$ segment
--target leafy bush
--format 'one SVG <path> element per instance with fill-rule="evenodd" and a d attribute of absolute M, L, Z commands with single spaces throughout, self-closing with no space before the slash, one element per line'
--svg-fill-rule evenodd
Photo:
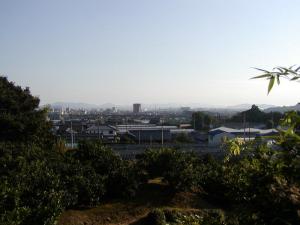
<path fill-rule="evenodd" d="M 141 182 L 139 171 L 135 166 L 133 162 L 122 160 L 120 156 L 113 152 L 109 147 L 103 146 L 100 142 L 96 141 L 84 141 L 79 144 L 78 150 L 70 153 L 72 158 L 79 161 L 82 165 L 87 166 L 87 165 L 93 168 L 97 174 L 105 177 L 105 188 L 107 196 L 112 197 L 127 197 L 134 196 L 136 191 L 138 187 Z"/>
<path fill-rule="evenodd" d="M 5 158 L 5 163 L 1 165 L 1 177 L 0 194 L 1 224 L 53 224 L 58 216 L 64 208 L 64 200 L 65 191 L 61 188 L 62 184 L 59 176 L 50 168 L 45 160 L 38 159 L 29 161 L 26 157 L 20 155 L 15 158 L 11 156 L 12 151 L 3 151 L 8 149 L 6 149 L 0 148 L 0 157 L 3 162 Z M 35 152 L 38 149 L 35 149 L 31 152 Z"/>
<path fill-rule="evenodd" d="M 93 206 L 101 203 L 106 192 L 105 183 L 106 177 L 103 176 L 96 173 L 94 169 L 90 166 L 86 165 L 82 165 L 80 162 L 68 157 L 66 157 L 58 169 L 58 173 L 59 173 L 63 182 L 63 188 L 67 191 L 66 202 L 65 207 L 82 206 Z"/>
<path fill-rule="evenodd" d="M 152 225 L 160 224 L 167 225 L 165 224 L 174 225 L 243 225 L 245 221 L 240 221 L 234 218 L 230 215 L 225 215 L 223 211 L 218 210 L 200 211 L 197 212 L 193 211 L 185 211 L 177 210 L 163 209 L 165 210 L 159 209 L 154 209 L 148 214 L 146 218 L 148 223 Z M 260 224 L 258 223 L 248 223 L 251 224 Z"/>
<path fill-rule="evenodd" d="M 165 225 L 166 223 L 166 218 L 163 210 L 159 209 L 155 209 L 153 210 L 148 214 L 147 219 L 147 223 L 152 225 Z"/>
<path fill-rule="evenodd" d="M 187 190 L 191 189 L 197 185 L 197 178 L 199 158 L 195 154 L 182 152 L 172 149 L 160 149 L 158 150 L 148 150 L 143 154 L 139 156 L 138 161 L 138 166 L 148 174 L 149 178 L 163 177 L 165 181 L 167 181 L 171 188 L 175 190 Z"/>
<path fill-rule="evenodd" d="M 168 209 L 164 210 L 165 217 L 167 222 L 175 223 L 178 222 L 179 218 L 180 220 L 181 215 L 178 211 L 174 210 L 171 210 Z"/>
<path fill-rule="evenodd" d="M 238 145 L 233 141 L 235 152 L 242 152 L 239 154 L 233 154 L 229 144 L 229 157 L 225 157 L 224 161 L 218 164 L 212 160 L 208 164 L 202 163 L 203 167 L 200 174 L 199 182 L 200 186 L 208 193 L 208 196 L 213 197 L 225 205 L 229 204 L 234 208 L 238 208 L 236 215 L 238 221 L 243 221 L 239 218 L 248 218 L 242 220 L 249 222 L 243 224 L 250 224 L 256 221 L 261 221 L 257 224 L 267 223 L 265 224 L 278 224 L 289 223 L 294 224 L 300 222 L 297 212 L 300 208 L 299 175 L 299 156 L 293 144 L 294 149 L 291 151 L 286 150 L 286 142 L 281 140 L 286 138 L 280 136 L 276 148 L 260 144 L 261 145 L 252 144 L 245 146 L 244 144 Z M 277 148 L 282 146 L 281 150 L 272 150 Z M 292 136 L 289 135 L 289 141 L 292 141 Z M 286 130 L 281 135 L 287 135 Z"/>

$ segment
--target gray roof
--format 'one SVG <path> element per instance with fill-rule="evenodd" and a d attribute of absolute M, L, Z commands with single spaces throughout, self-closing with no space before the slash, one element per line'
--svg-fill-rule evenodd
<path fill-rule="evenodd" d="M 274 133 L 278 133 L 279 132 L 275 129 L 264 129 L 266 130 L 253 128 L 236 129 L 225 127 L 219 127 L 214 129 L 213 129 L 209 131 L 209 134 L 213 136 L 217 134 L 224 133 L 239 134 L 246 133 L 250 133 L 254 134 L 263 135 Z"/>
<path fill-rule="evenodd" d="M 134 130 L 138 130 L 142 131 L 149 130 L 171 130 L 178 129 L 177 126 L 164 126 L 148 125 L 117 125 L 116 128 L 118 131 L 123 132 L 129 130 L 133 131 Z"/>
<path fill-rule="evenodd" d="M 111 126 L 106 125 L 102 125 L 96 126 L 97 125 L 93 125 L 89 127 L 85 130 L 89 131 L 96 130 L 94 131 L 101 130 L 115 130 L 115 128 Z"/>

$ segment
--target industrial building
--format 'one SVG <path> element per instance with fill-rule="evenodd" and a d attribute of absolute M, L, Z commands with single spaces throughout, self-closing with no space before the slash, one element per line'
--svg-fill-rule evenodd
<path fill-rule="evenodd" d="M 208 136 L 209 136 L 208 141 L 209 145 L 218 145 L 222 144 L 223 140 L 226 138 L 231 139 L 238 138 L 242 138 L 246 141 L 248 140 L 252 140 L 257 137 L 268 136 L 272 136 L 278 134 L 278 131 L 275 129 L 268 129 L 264 130 L 262 129 L 248 128 L 240 129 L 236 129 L 225 127 L 219 127 L 209 131 Z"/>

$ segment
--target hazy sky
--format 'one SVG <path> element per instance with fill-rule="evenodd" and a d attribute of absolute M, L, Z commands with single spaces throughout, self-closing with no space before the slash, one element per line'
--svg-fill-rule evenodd
<path fill-rule="evenodd" d="M 133 102 L 152 103 L 199 103 L 215 105 L 232 105 L 242 103 L 265 103 L 281 105 L 291 105 L 300 102 L 300 83 L 284 82 L 267 97 L 267 81 L 253 81 L 248 78 L 259 74 L 250 67 L 271 69 L 275 66 L 288 66 L 300 63 L 300 0 L 108 0 L 104 1 L 98 0 L 0 0 L 0 73 L 20 85 L 30 87 L 33 94 L 39 96 L 44 104 L 58 101 L 81 102 L 100 104 L 108 102 L 119 104 L 129 104 Z"/>

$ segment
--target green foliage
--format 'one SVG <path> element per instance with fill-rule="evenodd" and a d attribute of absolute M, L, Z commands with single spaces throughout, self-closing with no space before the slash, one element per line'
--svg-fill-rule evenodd
<path fill-rule="evenodd" d="M 233 156 L 237 156 L 241 154 L 241 152 L 243 145 L 242 141 L 241 141 L 238 139 L 229 139 L 227 140 L 225 139 L 222 147 L 226 149 L 227 155 L 226 153 L 225 160 L 227 161 Z"/>
<path fill-rule="evenodd" d="M 167 181 L 171 188 L 175 190 L 188 190 L 194 188 L 197 183 L 197 176 L 198 158 L 195 154 L 191 153 L 182 152 L 172 149 L 161 149 L 157 150 L 148 150 L 143 154 L 139 157 L 138 164 L 141 170 L 145 170 L 150 178 L 163 177 L 165 181 Z"/>
<path fill-rule="evenodd" d="M 278 112 L 274 112 L 266 113 L 260 110 L 256 105 L 252 105 L 251 109 L 238 113 L 231 118 L 230 119 L 229 121 L 232 122 L 241 122 L 260 123 L 264 124 L 269 128 L 273 128 L 279 125 L 280 121 L 283 117 L 283 114 L 282 114 Z"/>
<path fill-rule="evenodd" d="M 132 162 L 126 161 L 121 159 L 120 156 L 113 152 L 111 149 L 104 146 L 98 141 L 83 141 L 79 143 L 78 150 L 70 153 L 74 159 L 78 160 L 84 165 L 88 165 L 94 169 L 96 173 L 104 177 L 106 177 L 105 182 L 106 191 L 108 196 L 113 197 L 130 197 L 134 196 L 137 189 L 140 183 L 141 183 L 139 171 Z"/>
<path fill-rule="evenodd" d="M 192 114 L 192 119 L 191 124 L 194 124 L 196 130 L 209 130 L 210 128 L 210 127 L 214 121 L 214 118 L 211 116 L 203 112 L 196 112 Z"/>
<path fill-rule="evenodd" d="M 300 166 L 300 138 L 296 131 L 300 124 L 300 116 L 295 112 L 288 112 L 281 121 L 281 128 L 279 137 L 272 137 L 275 141 L 272 145 L 258 144 L 254 142 L 248 144 L 240 143 L 235 140 L 227 141 L 224 146 L 227 150 L 227 154 L 224 161 L 218 163 L 214 160 L 210 159 L 203 163 L 202 170 L 199 179 L 199 184 L 207 193 L 210 198 L 212 197 L 222 203 L 231 206 L 233 213 L 232 217 L 234 224 L 300 224 L 299 212 L 300 204 L 300 178 L 299 174 Z M 291 68 L 287 69 L 279 67 L 272 72 L 261 70 L 267 73 L 254 78 L 261 78 L 265 77 L 270 79 L 268 91 L 270 93 L 276 78 L 279 85 L 280 76 L 284 76 L 288 77 L 292 80 L 297 80 L 299 76 L 298 72 L 299 68 L 295 70 Z M 253 108 L 248 112 L 253 116 L 263 119 L 263 115 L 257 108 Z M 207 224 L 214 224 L 214 222 L 210 222 Z"/>
<path fill-rule="evenodd" d="M 159 209 L 155 209 L 153 210 L 148 214 L 147 219 L 147 223 L 152 225 L 165 225 L 166 223 L 166 218 L 164 213 L 163 210 Z"/>
<path fill-rule="evenodd" d="M 0 77 L 0 142 L 7 141 L 27 143 L 32 144 L 32 143 L 48 145 L 53 142 L 53 138 L 50 132 L 51 124 L 46 119 L 46 110 L 39 109 L 39 98 L 33 97 L 30 93 L 29 88 L 23 89 L 19 86 L 15 86 L 14 83 L 8 81 L 6 77 Z"/>
<path fill-rule="evenodd" d="M 247 218 L 245 218 L 241 221 L 235 218 L 230 215 L 225 215 L 223 211 L 217 210 L 212 210 L 204 212 L 200 212 L 174 210 L 164 209 L 165 210 L 159 209 L 153 209 L 147 216 L 147 224 L 156 225 L 156 224 L 165 225 L 222 225 L 242 225 L 247 224 Z M 251 223 L 258 225 L 260 223 Z"/>
<path fill-rule="evenodd" d="M 262 72 L 263 72 L 263 74 L 252 78 L 252 79 L 256 79 L 265 78 L 268 80 L 269 80 L 268 89 L 268 94 L 269 94 L 273 87 L 276 80 L 278 85 L 280 84 L 280 79 L 283 77 L 288 79 L 291 81 L 296 81 L 300 79 L 300 67 L 292 66 L 288 68 L 284 67 L 276 67 L 271 71 L 255 68 L 256 69 Z"/>
<path fill-rule="evenodd" d="M 79 206 L 92 206 L 101 203 L 105 197 L 133 196 L 139 184 L 138 173 L 134 166 L 128 162 L 123 160 L 109 149 L 97 142 L 81 142 L 78 150 L 68 152 L 61 142 L 56 142 L 50 131 L 51 125 L 46 119 L 46 111 L 38 109 L 39 99 L 32 96 L 28 88 L 24 89 L 9 82 L 6 78 L 0 77 L 0 179 L 0 224 L 32 225 L 39 224 L 51 225 L 56 223 L 57 218 L 64 209 Z"/>
<path fill-rule="evenodd" d="M 0 224 L 7 225 L 13 225 L 22 224 L 25 219 L 30 215 L 30 209 L 27 207 L 22 205 L 21 202 L 21 187 L 19 186 L 12 185 L 10 180 L 9 182 L 7 178 L 3 178 L 1 179 L 0 188 Z"/>
<path fill-rule="evenodd" d="M 265 145 L 250 144 L 246 148 L 238 143 L 233 143 L 235 147 L 243 149 L 244 153 L 240 155 L 234 154 L 235 150 L 231 150 L 232 144 L 230 142 L 228 150 L 229 157 L 223 163 L 212 160 L 202 163 L 203 167 L 199 180 L 199 184 L 207 193 L 210 198 L 213 198 L 223 204 L 229 204 L 234 208 L 238 209 L 235 213 L 238 220 L 242 218 L 247 218 L 247 224 L 253 223 L 257 220 L 262 221 L 267 224 L 282 224 L 283 222 L 294 224 L 299 223 L 299 218 L 296 211 L 300 209 L 299 174 L 299 154 L 294 151 L 278 150 L 273 150 L 274 144 L 271 148 Z M 281 147 L 282 141 L 275 147 Z"/>
<path fill-rule="evenodd" d="M 64 154 L 53 151 L 45 151 L 39 147 L 35 146 L 4 144 L 0 145 L 0 175 L 1 179 L 0 190 L 0 224 L 54 224 L 57 218 L 64 209 L 72 207 L 85 206 L 94 206 L 102 203 L 104 198 L 126 197 L 126 198 L 134 196 L 141 182 L 139 172 L 132 162 L 124 161 L 109 149 L 97 143 L 91 142 L 85 142 L 80 144 L 78 150 L 69 151 Z"/>
<path fill-rule="evenodd" d="M 41 150 L 35 147 L 31 147 L 26 151 L 20 146 L 16 146 L 16 149 L 9 148 L 6 146 L 0 145 L 0 159 L 2 162 L 0 170 L 1 172 L 0 176 L 2 181 L 0 187 L 1 198 L 0 202 L 1 214 L 1 224 L 53 224 L 58 216 L 64 208 L 63 201 L 65 191 L 61 187 L 62 184 L 59 175 L 57 175 L 44 159 L 40 158 L 40 154 L 34 154 Z M 34 156 L 35 160 L 30 159 Z"/>
<path fill-rule="evenodd" d="M 63 188 L 67 191 L 66 196 L 65 203 L 65 207 L 84 206 L 94 206 L 102 202 L 103 198 L 106 193 L 105 183 L 106 177 L 96 173 L 92 166 L 86 165 L 81 164 L 81 162 L 73 159 L 72 157 L 66 156 L 60 161 L 60 165 L 56 165 L 56 170 L 59 175 L 60 173 L 61 180 L 63 180 Z"/>

